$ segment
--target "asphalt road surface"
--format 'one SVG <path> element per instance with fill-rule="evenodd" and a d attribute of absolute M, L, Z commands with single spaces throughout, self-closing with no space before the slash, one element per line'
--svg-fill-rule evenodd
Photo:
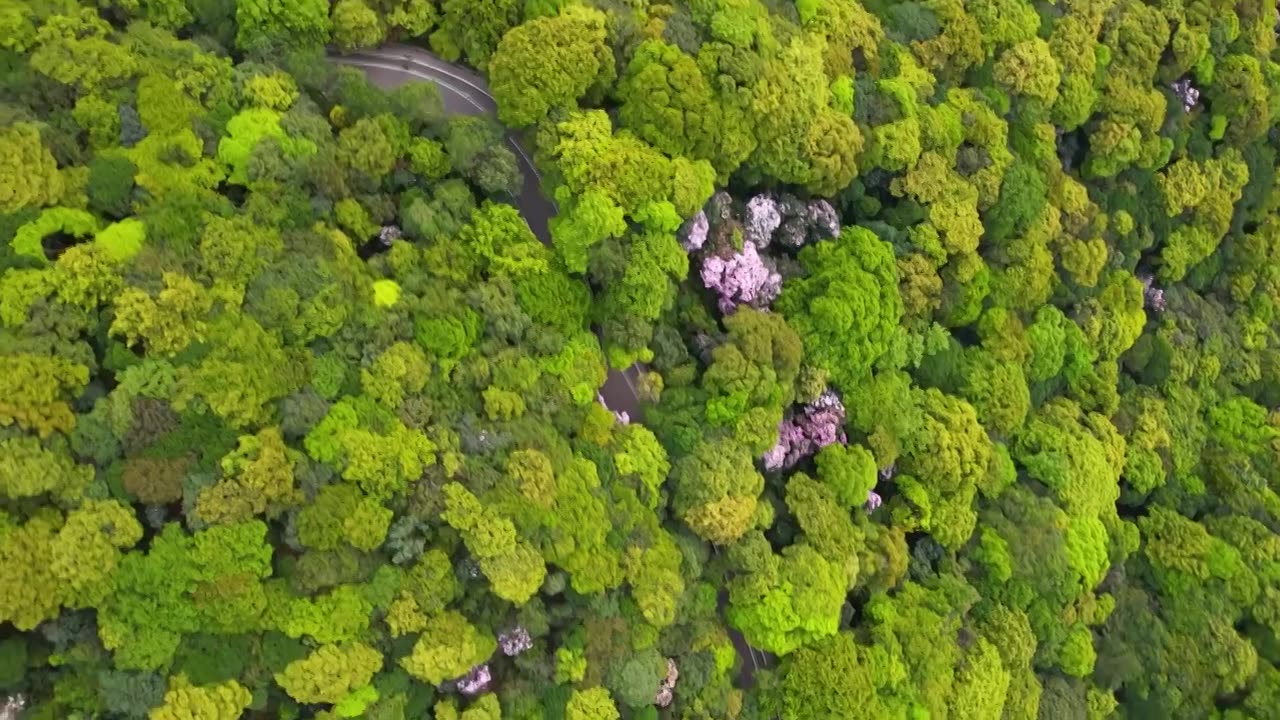
<path fill-rule="evenodd" d="M 387 90 L 412 81 L 431 81 L 441 88 L 446 112 L 473 115 L 495 115 L 498 107 L 483 77 L 471 70 L 445 61 L 420 48 L 401 45 L 390 45 L 379 49 L 331 56 L 334 61 L 359 68 L 365 71 L 373 83 Z M 540 175 L 515 133 L 508 133 L 507 140 L 520 164 L 524 182 L 516 204 L 536 236 L 545 243 L 550 244 L 549 221 L 556 213 L 556 205 L 542 193 Z M 600 390 L 600 396 L 605 406 L 612 411 L 627 413 L 632 420 L 641 419 L 641 407 L 635 386 L 640 370 L 634 365 L 624 370 L 609 369 L 607 378 Z M 739 673 L 739 685 L 745 688 L 754 684 L 755 671 L 770 664 L 771 656 L 748 645 L 741 633 L 730 628 L 731 639 L 742 661 Z M 727 601 L 727 592 L 719 598 L 722 605 Z"/>
<path fill-rule="evenodd" d="M 448 63 L 423 50 L 409 46 L 391 45 L 380 49 L 333 56 L 335 61 L 363 69 L 375 85 L 388 90 L 415 80 L 432 81 L 441 89 L 446 111 L 453 114 L 480 115 L 496 115 L 497 103 L 489 93 L 485 80 L 473 71 Z M 516 204 L 536 236 L 545 243 L 550 243 L 549 220 L 557 213 L 554 203 L 542 194 L 540 177 L 532 160 L 513 133 L 508 133 L 508 144 L 517 157 L 524 181 Z"/>

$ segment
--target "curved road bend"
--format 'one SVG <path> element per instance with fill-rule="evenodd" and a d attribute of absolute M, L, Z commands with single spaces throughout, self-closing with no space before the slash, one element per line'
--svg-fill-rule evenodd
<path fill-rule="evenodd" d="M 391 89 L 415 80 L 431 81 L 441 88 L 446 112 L 473 115 L 496 115 L 497 107 L 484 78 L 476 72 L 445 61 L 422 49 L 405 45 L 389 45 L 379 49 L 331 56 L 334 61 L 364 70 L 374 84 L 384 89 Z M 542 194 L 540 176 L 529 155 L 520 144 L 516 134 L 508 132 L 507 140 L 522 167 L 523 184 L 516 204 L 537 237 L 544 243 L 550 244 L 549 221 L 556 213 L 556 205 Z M 634 365 L 624 370 L 610 369 L 599 394 L 609 410 L 625 412 L 633 419 L 641 418 L 641 409 L 635 384 L 640 369 Z M 741 633 L 729 627 L 731 639 L 742 661 L 739 676 L 739 686 L 746 688 L 753 684 L 756 670 L 769 664 L 770 656 L 748 645 Z M 727 594 L 721 594 L 720 605 L 727 603 Z"/>
<path fill-rule="evenodd" d="M 421 49 L 393 44 L 382 49 L 332 56 L 335 61 L 363 69 L 374 84 L 384 89 L 391 89 L 415 80 L 433 81 L 441 90 L 445 109 L 449 114 L 496 115 L 497 103 L 489 93 L 485 80 L 477 74 L 446 62 Z M 507 140 L 519 163 L 524 181 L 516 203 L 536 236 L 545 243 L 550 243 L 549 221 L 556 213 L 555 205 L 542 194 L 540 177 L 531 158 L 520 144 L 515 133 L 508 133 Z"/>
<path fill-rule="evenodd" d="M 447 62 L 422 49 L 404 45 L 391 45 L 378 49 L 331 56 L 334 61 L 364 70 L 374 84 L 384 89 L 391 89 L 415 80 L 433 81 L 441 90 L 446 112 L 455 114 L 478 115 L 496 115 L 497 106 L 484 78 L 476 72 Z M 519 142 L 517 134 L 508 132 L 506 141 L 518 159 L 524 180 L 516 204 L 533 232 L 543 243 L 550 244 L 549 221 L 556 213 L 556 205 L 542 193 L 540 176 L 531 158 Z M 611 368 L 600 393 L 606 407 L 613 411 L 625 412 L 633 419 L 641 418 L 641 407 L 635 387 L 638 368 L 633 366 L 622 371 Z"/>

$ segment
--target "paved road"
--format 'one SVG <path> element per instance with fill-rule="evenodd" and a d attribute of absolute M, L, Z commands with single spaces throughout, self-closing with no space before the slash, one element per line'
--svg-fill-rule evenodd
<path fill-rule="evenodd" d="M 489 93 L 485 79 L 474 72 L 445 62 L 423 50 L 409 46 L 391 45 L 381 49 L 333 56 L 335 61 L 363 69 L 375 84 L 387 90 L 414 81 L 432 81 L 441 89 L 446 111 L 450 113 L 472 115 L 495 115 L 497 110 L 496 101 Z M 517 157 L 524 181 L 517 202 L 522 214 L 537 237 L 545 243 L 550 243 L 549 220 L 557 214 L 555 204 L 542 193 L 540 177 L 531 158 L 518 141 L 515 133 L 508 133 L 508 144 Z"/>
<path fill-rule="evenodd" d="M 404 45 L 391 45 L 378 49 L 331 56 L 334 61 L 363 69 L 374 84 L 387 90 L 414 81 L 432 81 L 441 89 L 446 112 L 471 115 L 495 115 L 497 110 L 497 103 L 489 92 L 485 79 L 474 71 L 446 62 L 422 49 Z M 531 158 L 522 146 L 516 133 L 508 133 L 507 141 L 518 159 L 524 180 L 517 202 L 518 207 L 536 236 L 544 243 L 550 244 L 549 221 L 556 213 L 556 205 L 542 193 L 540 176 Z M 605 406 L 616 412 L 626 412 L 632 420 L 641 418 L 641 407 L 635 387 L 639 369 L 633 366 L 624 370 L 610 369 L 605 383 L 600 391 Z"/>

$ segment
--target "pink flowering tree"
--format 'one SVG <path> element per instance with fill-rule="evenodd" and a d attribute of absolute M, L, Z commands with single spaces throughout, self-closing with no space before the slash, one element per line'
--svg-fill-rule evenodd
<path fill-rule="evenodd" d="M 782 420 L 779 426 L 779 442 L 761 458 L 765 468 L 770 471 L 788 469 L 811 456 L 823 447 L 836 443 L 847 443 L 847 437 L 843 430 L 846 413 L 843 403 L 834 391 L 827 390 L 818 398 L 790 416 Z"/>
<path fill-rule="evenodd" d="M 780 292 L 783 278 L 774 259 L 764 252 L 772 246 L 795 250 L 807 243 L 839 236 L 839 218 L 834 208 L 825 200 L 802 201 L 794 196 L 763 194 L 752 197 L 744 204 L 737 203 L 728 193 L 720 192 L 713 196 L 705 208 L 684 225 L 680 234 L 682 247 L 689 253 L 701 256 L 699 275 L 705 287 L 715 293 L 719 310 L 727 315 L 743 304 L 759 309 L 767 309 Z"/>

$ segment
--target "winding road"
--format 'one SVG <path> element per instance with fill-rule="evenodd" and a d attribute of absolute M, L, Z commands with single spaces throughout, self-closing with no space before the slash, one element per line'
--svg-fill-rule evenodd
<path fill-rule="evenodd" d="M 450 113 L 472 115 L 496 115 L 497 103 L 489 92 L 486 80 L 476 72 L 445 61 L 420 48 L 404 45 L 389 45 L 376 50 L 330 55 L 335 62 L 363 69 L 374 84 L 384 89 L 391 89 L 410 82 L 426 80 L 434 83 L 441 89 L 445 110 Z M 541 178 L 530 156 L 524 149 L 515 133 L 508 132 L 507 141 L 518 160 L 524 182 L 515 203 L 536 236 L 545 244 L 550 244 L 549 222 L 556 214 L 556 205 L 542 193 Z M 611 411 L 627 413 L 629 418 L 640 419 L 641 411 L 636 385 L 640 370 L 634 365 L 623 370 L 609 368 L 606 380 L 600 391 L 602 402 Z"/>
<path fill-rule="evenodd" d="M 335 62 L 362 69 L 374 84 L 384 89 L 391 89 L 413 81 L 431 81 L 441 89 L 446 112 L 473 115 L 496 115 L 497 105 L 483 77 L 474 71 L 445 61 L 420 48 L 404 45 L 388 45 L 376 50 L 330 55 Z M 542 193 L 541 178 L 531 158 L 521 145 L 516 134 L 508 131 L 507 141 L 520 163 L 523 183 L 516 205 L 536 236 L 545 244 L 550 244 L 549 222 L 556 214 L 556 205 Z M 636 387 L 640 366 L 634 365 L 623 370 L 609 368 L 606 380 L 600 391 L 600 398 L 605 407 L 614 412 L 625 412 L 632 419 L 641 419 L 641 408 Z M 730 637 L 742 661 L 738 683 L 745 688 L 754 684 L 755 671 L 770 664 L 771 656 L 750 646 L 738 631 L 729 626 Z M 727 593 L 721 593 L 720 606 L 727 602 Z"/>

